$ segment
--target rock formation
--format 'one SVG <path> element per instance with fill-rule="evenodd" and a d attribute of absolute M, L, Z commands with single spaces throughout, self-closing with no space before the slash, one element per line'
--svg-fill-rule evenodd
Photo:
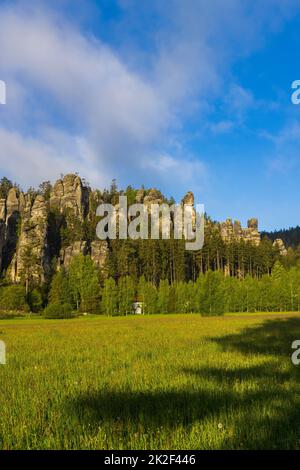
<path fill-rule="evenodd" d="M 107 258 L 108 256 L 108 245 L 106 241 L 98 240 L 96 240 L 91 242 L 90 254 L 92 259 L 96 266 L 97 267 L 104 272 L 105 272 Z"/>
<path fill-rule="evenodd" d="M 68 174 L 54 184 L 48 201 L 42 194 L 23 193 L 14 187 L 10 189 L 6 199 L 0 199 L 0 271 L 5 271 L 7 279 L 15 283 L 25 280 L 32 280 L 38 284 L 44 282 L 51 274 L 53 253 L 49 244 L 49 238 L 51 219 L 51 213 L 61 214 L 61 224 L 63 220 L 66 228 L 68 228 L 69 214 L 82 223 L 89 218 L 90 189 L 84 186 L 80 178 L 76 175 Z M 71 245 L 60 249 L 56 256 L 58 270 L 62 265 L 68 270 L 72 258 L 80 253 L 90 254 L 95 263 L 100 269 L 104 268 L 108 250 L 107 243 L 100 241 L 75 240 Z M 60 227 L 56 227 L 58 236 Z"/>
<path fill-rule="evenodd" d="M 50 197 L 50 210 L 58 210 L 62 213 L 69 210 L 77 217 L 79 217 L 82 221 L 89 211 L 89 189 L 83 186 L 82 182 L 79 176 L 72 174 L 68 174 L 62 179 L 57 180 L 53 187 Z"/>
<path fill-rule="evenodd" d="M 278 249 L 281 256 L 286 256 L 288 253 L 286 248 L 282 239 L 277 239 L 273 242 L 273 246 L 277 248 Z"/>
<path fill-rule="evenodd" d="M 11 188 L 6 199 L 1 199 L 0 204 L 0 270 L 6 270 L 8 267 L 15 253 L 18 236 L 17 232 L 20 215 L 20 207 L 19 200 L 16 188 Z"/>
<path fill-rule="evenodd" d="M 163 202 L 163 197 L 160 191 L 154 188 L 151 188 L 143 198 L 142 202 L 146 205 L 157 204 L 162 204 Z"/>
<path fill-rule="evenodd" d="M 65 248 L 61 249 L 58 260 L 57 269 L 61 269 L 62 266 L 68 271 L 72 259 L 80 254 L 86 255 L 90 255 L 95 265 L 102 273 L 106 273 L 106 264 L 108 253 L 108 245 L 106 241 L 99 240 L 95 240 L 90 243 L 87 241 L 76 241 L 71 245 Z"/>
<path fill-rule="evenodd" d="M 55 182 L 50 192 L 46 195 L 45 191 L 23 193 L 14 187 L 9 190 L 6 199 L 0 199 L 0 271 L 5 272 L 8 279 L 14 283 L 29 278 L 37 283 L 41 283 L 50 278 L 53 270 L 64 267 L 68 269 L 73 258 L 79 254 L 90 255 L 95 264 L 105 276 L 109 249 L 108 243 L 97 239 L 93 233 L 97 220 L 95 213 L 98 205 L 102 200 L 103 194 L 99 191 L 91 191 L 89 187 L 85 186 L 79 176 L 72 174 L 68 174 Z M 220 230 L 222 238 L 227 242 L 235 240 L 245 240 L 257 245 L 261 242 L 257 219 L 249 219 L 247 228 L 242 228 L 240 222 L 228 219 L 221 224 L 209 222 L 216 230 Z M 135 202 L 146 204 L 150 212 L 151 204 L 161 204 L 167 201 L 159 190 L 153 188 L 146 190 L 142 188 L 135 193 Z M 187 192 L 180 203 L 191 208 L 195 215 L 193 192 Z M 281 239 L 274 242 L 284 256 L 287 252 Z M 64 237 L 60 238 L 63 229 Z M 195 218 L 191 220 L 194 225 Z"/>
<path fill-rule="evenodd" d="M 22 200 L 25 205 L 20 212 L 21 218 L 20 232 L 15 253 L 8 270 L 8 276 L 12 282 L 20 282 L 22 278 L 27 282 L 31 279 L 40 284 L 46 279 L 50 272 L 50 261 L 48 256 L 47 243 L 47 221 L 48 215 L 46 203 L 42 195 L 37 195 L 32 204 L 30 197 L 23 195 Z"/>
<path fill-rule="evenodd" d="M 65 248 L 60 250 L 59 263 L 59 267 L 64 266 L 64 268 L 68 269 L 72 260 L 74 257 L 79 255 L 80 254 L 87 255 L 88 253 L 88 246 L 87 241 L 76 241 L 71 245 Z"/>
<path fill-rule="evenodd" d="M 194 196 L 193 192 L 189 191 L 190 192 L 187 192 L 185 196 L 184 196 L 182 200 L 182 204 L 194 207 Z"/>
<path fill-rule="evenodd" d="M 247 228 L 242 228 L 240 221 L 235 221 L 233 224 L 232 219 L 228 219 L 224 222 L 220 224 L 220 229 L 222 238 L 226 242 L 238 241 L 242 240 L 242 239 L 255 245 L 259 245 L 261 240 L 259 231 L 258 230 L 258 223 L 257 219 L 252 219 L 248 220 L 248 224 Z"/>

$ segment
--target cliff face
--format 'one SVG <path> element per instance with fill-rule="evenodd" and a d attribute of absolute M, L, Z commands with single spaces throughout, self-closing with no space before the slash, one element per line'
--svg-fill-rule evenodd
<path fill-rule="evenodd" d="M 6 200 L 4 199 L 0 199 L 0 272 L 2 268 L 3 253 L 3 251 L 6 241 Z"/>
<path fill-rule="evenodd" d="M 21 207 L 19 203 L 19 208 L 21 219 L 20 232 L 14 256 L 8 270 L 8 275 L 12 282 L 20 282 L 22 277 L 27 280 L 30 278 L 33 279 L 38 283 L 42 283 L 50 273 L 50 260 L 48 255 L 47 238 L 47 228 L 48 216 L 47 205 L 43 196 L 39 195 L 34 199 L 33 204 L 29 195 L 20 195 Z"/>
<path fill-rule="evenodd" d="M 83 186 L 80 177 L 76 175 L 70 174 L 61 179 L 57 180 L 53 187 L 50 197 L 50 210 L 57 209 L 62 213 L 67 210 L 71 210 L 72 214 L 82 220 L 87 216 L 89 208 L 89 189 Z"/>
<path fill-rule="evenodd" d="M 6 199 L 0 199 L 0 271 L 5 271 L 9 281 L 18 282 L 29 277 L 38 283 L 42 283 L 50 277 L 53 270 L 64 268 L 68 269 L 73 258 L 81 253 L 85 255 L 89 254 L 98 268 L 105 274 L 109 249 L 107 242 L 96 239 L 95 228 L 95 213 L 97 205 L 101 202 L 102 194 L 98 191 L 92 191 L 83 184 L 79 176 L 73 174 L 69 174 L 58 180 L 47 194 L 42 192 L 24 194 L 16 188 L 10 188 Z M 241 222 L 229 220 L 215 225 L 216 230 L 219 230 L 224 241 L 244 240 L 257 246 L 260 242 L 260 236 L 257 219 L 249 219 L 247 228 L 242 228 Z M 135 192 L 135 202 L 147 204 L 149 210 L 152 204 L 161 204 L 166 201 L 161 192 L 153 188 L 148 191 L 141 189 Z M 194 196 L 192 192 L 188 192 L 180 202 L 191 207 L 194 222 Z M 276 243 L 282 255 L 287 254 L 282 242 L 277 240 Z M 60 237 L 63 230 L 64 236 L 63 241 Z"/>
<path fill-rule="evenodd" d="M 57 229 L 57 236 L 62 225 L 72 232 L 73 227 L 69 221 L 70 216 L 82 224 L 89 217 L 89 206 L 90 190 L 82 184 L 81 179 L 76 175 L 70 174 L 59 180 L 54 185 L 48 199 L 41 194 L 24 194 L 15 188 L 11 188 L 6 199 L 0 199 L 0 271 L 5 271 L 8 280 L 15 283 L 25 280 L 33 280 L 38 284 L 42 284 L 51 274 L 51 269 L 55 268 L 55 260 L 51 259 L 51 241 L 50 237 L 52 220 L 51 213 L 60 214 L 60 225 Z M 104 270 L 108 251 L 106 241 L 74 240 L 71 244 L 60 249 L 56 259 L 56 268 L 60 269 L 63 265 L 68 270 L 72 258 L 80 253 L 90 254 L 96 265 L 100 270 Z"/>
<path fill-rule="evenodd" d="M 90 223 L 93 216 L 92 212 L 95 211 L 97 204 L 92 208 L 92 203 L 96 197 L 96 192 L 94 193 L 87 187 L 83 185 L 80 176 L 69 174 L 55 183 L 51 192 L 49 201 L 50 211 L 58 211 L 59 213 L 67 215 L 66 220 L 66 227 L 72 230 L 73 228 L 69 222 L 69 216 L 78 221 Z M 104 273 L 108 250 L 108 246 L 106 241 L 91 240 L 87 240 L 78 235 L 78 239 L 73 241 L 71 244 L 60 249 L 57 264 L 58 270 L 62 267 L 68 269 L 73 258 L 79 254 L 90 255 L 96 266 Z"/>
<path fill-rule="evenodd" d="M 15 253 L 18 237 L 17 231 L 20 218 L 20 202 L 15 188 L 11 188 L 6 199 L 1 199 L 0 204 L 0 261 L 1 265 L 0 266 L 1 270 L 7 270 Z"/>

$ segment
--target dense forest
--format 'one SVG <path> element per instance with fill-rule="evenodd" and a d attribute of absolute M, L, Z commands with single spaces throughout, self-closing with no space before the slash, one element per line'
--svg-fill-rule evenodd
<path fill-rule="evenodd" d="M 277 231 L 269 232 L 262 232 L 262 236 L 267 236 L 270 240 L 274 241 L 277 239 L 282 239 L 286 247 L 291 247 L 296 248 L 300 243 L 300 226 L 295 227 L 287 229 L 282 229 Z"/>
<path fill-rule="evenodd" d="M 48 295 L 48 305 L 44 310 L 45 318 L 65 318 L 73 316 L 74 312 L 81 313 L 93 313 L 111 316 L 118 315 L 127 315 L 133 313 L 133 303 L 139 301 L 143 314 L 194 313 L 200 313 L 207 316 L 221 315 L 226 312 L 289 311 L 300 311 L 300 270 L 296 267 L 287 269 L 277 260 L 270 275 L 266 274 L 259 278 L 247 275 L 243 278 L 225 276 L 222 272 L 209 270 L 204 274 L 200 274 L 195 282 L 176 281 L 172 283 L 165 279 L 161 279 L 158 285 L 148 281 L 142 275 L 138 280 L 130 276 L 120 277 L 117 282 L 111 277 L 104 279 L 103 283 L 99 282 L 98 273 L 89 256 L 78 255 L 72 262 L 68 272 L 60 271 L 53 276 Z M 40 289 L 34 288 L 27 294 L 23 285 L 2 286 L 0 290 L 0 307 L 1 315 L 5 317 L 13 312 L 41 312 L 44 306 Z"/>
<path fill-rule="evenodd" d="M 197 312 L 208 315 L 221 314 L 226 311 L 234 312 L 299 310 L 300 294 L 300 247 L 295 234 L 288 239 L 293 241 L 284 257 L 272 242 L 281 234 L 263 235 L 260 244 L 256 245 L 242 239 L 229 241 L 222 238 L 219 225 L 206 215 L 204 248 L 196 252 L 185 251 L 185 240 L 107 240 L 108 256 L 100 270 L 89 254 L 73 256 L 69 266 L 57 268 L 57 257 L 61 249 L 81 239 L 88 245 L 95 240 L 97 219 L 95 212 L 99 201 L 116 203 L 119 195 L 127 195 L 129 203 L 135 202 L 139 190 L 130 187 L 120 192 L 114 180 L 109 190 L 94 191 L 90 200 L 90 210 L 82 220 L 69 211 L 61 212 L 47 208 L 48 227 L 47 236 L 51 261 L 51 271 L 43 283 L 39 283 L 32 270 L 35 258 L 29 246 L 25 246 L 28 251 L 23 258 L 24 271 L 19 283 L 11 283 L 4 268 L 2 272 L 0 292 L 0 309 L 3 316 L 13 312 L 44 312 L 47 317 L 69 316 L 75 313 L 89 312 L 110 315 L 120 315 L 132 313 L 132 305 L 135 299 L 143 303 L 144 314 L 161 313 Z M 45 200 L 49 200 L 52 189 L 50 182 L 44 182 L 38 189 L 30 188 L 33 201 L 37 195 L 42 195 Z M 0 183 L 0 196 L 5 199 L 13 183 L 4 177 Z M 170 203 L 160 192 L 155 191 L 162 201 Z M 286 232 L 298 234 L 298 228 Z M 149 190 L 143 189 L 144 195 L 149 194 Z"/>

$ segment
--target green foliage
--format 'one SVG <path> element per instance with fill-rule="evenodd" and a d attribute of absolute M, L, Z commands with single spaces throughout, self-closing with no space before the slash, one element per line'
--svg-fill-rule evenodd
<path fill-rule="evenodd" d="M 175 284 L 175 307 L 174 311 L 177 313 L 192 313 L 197 311 L 195 294 L 196 292 L 195 284 L 190 281 L 189 283 L 180 282 Z"/>
<path fill-rule="evenodd" d="M 102 313 L 108 316 L 116 315 L 118 312 L 118 290 L 115 282 L 113 278 L 109 278 L 104 281 L 104 285 L 102 290 L 102 294 L 101 309 Z"/>
<path fill-rule="evenodd" d="M 29 292 L 27 296 L 27 300 L 31 311 L 35 313 L 37 313 L 42 310 L 43 304 L 43 300 L 42 296 L 40 292 L 37 288 L 35 288 Z"/>
<path fill-rule="evenodd" d="M 39 186 L 39 193 L 44 197 L 47 202 L 50 198 L 52 187 L 50 181 L 44 181 L 46 182 L 42 182 Z"/>
<path fill-rule="evenodd" d="M 52 303 L 54 304 L 49 304 L 44 310 L 44 317 L 48 319 L 63 319 L 70 318 L 73 316 L 72 311 L 72 307 L 70 304 L 66 303 L 62 304 L 60 303 Z"/>
<path fill-rule="evenodd" d="M 224 313 L 225 309 L 223 282 L 222 282 L 224 278 L 222 273 L 218 271 L 208 271 L 205 275 L 199 293 L 199 306 L 201 314 L 205 316 L 217 315 L 221 315 Z"/>
<path fill-rule="evenodd" d="M 76 241 L 81 240 L 89 240 L 89 234 L 88 225 L 86 221 L 82 221 L 79 217 L 74 214 L 73 210 L 68 208 L 69 209 L 65 209 L 62 219 L 59 226 L 59 236 L 61 241 L 61 245 L 64 247 L 69 246 Z"/>
<path fill-rule="evenodd" d="M 281 281 L 284 276 L 286 272 L 284 267 L 280 261 L 278 260 L 277 260 L 274 265 L 272 269 L 272 277 L 277 281 Z"/>
<path fill-rule="evenodd" d="M 135 287 L 134 282 L 132 278 L 128 276 L 119 279 L 118 286 L 118 299 L 119 315 L 127 315 L 132 313 L 133 304 L 135 297 Z"/>
<path fill-rule="evenodd" d="M 41 273 L 42 269 L 40 259 L 35 249 L 37 243 L 35 238 L 33 237 L 29 243 L 25 247 L 22 252 L 22 268 L 20 274 L 22 281 L 25 284 L 26 294 L 28 294 L 32 286 L 37 284 L 41 278 Z"/>
<path fill-rule="evenodd" d="M 13 183 L 8 178 L 4 177 L 2 177 L 0 181 L 0 199 L 6 199 L 8 195 L 9 190 L 13 187 Z"/>
<path fill-rule="evenodd" d="M 24 286 L 18 285 L 12 285 L 10 286 L 2 287 L 0 290 L 0 309 L 6 311 L 16 311 L 27 312 L 29 309 L 28 305 L 26 301 L 26 292 Z"/>
<path fill-rule="evenodd" d="M 124 194 L 126 197 L 127 195 L 127 201 L 128 207 L 136 202 L 136 200 L 137 190 L 134 189 L 130 186 L 128 186 Z"/>
<path fill-rule="evenodd" d="M 300 226 L 296 227 L 277 231 L 268 233 L 263 231 L 262 236 L 266 236 L 274 242 L 277 238 L 283 240 L 285 246 L 287 247 L 291 247 L 296 248 L 300 243 Z"/>
<path fill-rule="evenodd" d="M 22 251 L 22 261 L 21 282 L 25 285 L 29 306 L 32 311 L 39 311 L 43 303 L 69 303 L 80 311 L 99 312 L 101 295 L 101 310 L 109 315 L 116 314 L 126 315 L 132 312 L 132 303 L 136 294 L 143 303 L 144 313 L 182 313 L 201 312 L 205 315 L 221 314 L 225 311 L 240 312 L 300 310 L 299 274 L 300 270 L 300 246 L 296 248 L 296 237 L 286 257 L 281 256 L 279 251 L 266 236 L 258 246 L 244 240 L 226 242 L 222 239 L 219 227 L 206 215 L 205 242 L 202 250 L 195 252 L 185 251 L 185 240 L 174 240 L 171 233 L 171 240 L 109 240 L 108 245 L 108 255 L 105 270 L 97 270 L 89 256 L 80 255 L 72 260 L 69 272 L 56 273 L 56 261 L 62 249 L 76 241 L 87 240 L 87 249 L 95 238 L 97 221 L 96 208 L 101 201 L 116 203 L 120 194 L 127 195 L 129 205 L 136 201 L 137 190 L 129 185 L 125 191 L 119 190 L 114 179 L 109 190 L 88 192 L 84 196 L 86 202 L 89 196 L 89 213 L 82 218 L 77 216 L 70 207 L 62 212 L 52 207 L 48 209 L 47 240 L 49 257 L 54 275 L 50 287 L 47 278 L 45 284 L 46 293 L 42 299 L 36 288 L 43 280 L 41 261 L 36 249 L 39 240 L 32 240 Z M 3 278 L 6 273 L 16 249 L 17 235 L 33 227 L 31 223 L 17 219 L 13 222 L 11 216 L 9 230 L 13 235 L 3 249 Z M 41 184 L 37 192 L 33 187 L 29 191 L 32 195 L 41 194 L 49 201 L 51 189 L 50 181 Z M 106 291 L 106 284 L 100 289 L 106 275 L 118 282 L 113 286 L 114 298 Z M 13 183 L 3 177 L 0 181 L 0 196 L 6 196 Z M 168 203 L 165 197 L 158 191 L 157 196 Z M 298 236 L 299 228 L 292 232 Z M 145 195 L 150 193 L 146 188 Z"/>
<path fill-rule="evenodd" d="M 68 278 L 66 273 L 63 269 L 56 273 L 53 277 L 51 284 L 49 295 L 49 303 L 58 303 L 63 304 L 72 302 L 72 298 Z"/>
<path fill-rule="evenodd" d="M 97 270 L 90 256 L 84 256 L 81 254 L 72 259 L 69 269 L 69 273 L 68 274 L 70 291 L 73 303 L 76 305 L 76 308 L 84 312 L 96 312 L 99 306 L 100 290 Z"/>
<path fill-rule="evenodd" d="M 169 313 L 170 290 L 170 288 L 169 281 L 165 280 L 161 280 L 159 285 L 158 292 L 157 306 L 159 314 L 160 313 Z"/>
<path fill-rule="evenodd" d="M 142 276 L 139 281 L 138 288 L 138 300 L 143 303 L 143 313 L 146 314 L 153 314 L 158 313 L 157 300 L 157 290 L 155 286 L 151 283 L 146 281 L 144 276 Z"/>

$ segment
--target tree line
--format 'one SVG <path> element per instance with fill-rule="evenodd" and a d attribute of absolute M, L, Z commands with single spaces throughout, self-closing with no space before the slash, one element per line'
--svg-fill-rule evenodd
<path fill-rule="evenodd" d="M 61 249 L 79 240 L 92 241 L 96 239 L 96 208 L 100 201 L 116 203 L 119 195 L 127 195 L 129 205 L 136 200 L 137 190 L 130 186 L 124 191 L 119 191 L 114 181 L 109 190 L 94 191 L 90 201 L 90 211 L 82 221 L 70 211 L 63 213 L 48 210 L 48 239 L 49 255 L 52 260 L 52 273 L 43 285 L 37 285 L 31 272 L 37 265 L 30 250 L 23 261 L 25 267 L 21 285 L 10 287 L 3 271 L 0 292 L 0 311 L 23 311 L 40 312 L 46 307 L 48 316 L 56 316 L 58 309 L 68 316 L 75 312 L 91 312 L 109 315 L 125 315 L 131 313 L 134 299 L 140 299 L 145 314 L 178 312 L 183 313 L 198 312 L 204 314 L 220 314 L 226 311 L 236 312 L 298 310 L 298 292 L 297 281 L 300 268 L 300 245 L 288 249 L 287 256 L 281 256 L 279 250 L 266 235 L 258 246 L 244 240 L 223 241 L 218 224 L 206 215 L 205 242 L 202 250 L 195 252 L 185 251 L 185 240 L 108 240 L 108 256 L 102 273 L 95 267 L 90 257 L 81 255 L 73 259 L 67 273 L 63 268 L 57 273 L 57 259 Z M 32 192 L 43 195 L 49 200 L 52 185 L 46 181 L 36 190 L 29 188 Z M 6 197 L 13 182 L 3 178 L 0 182 L 0 195 Z M 166 199 L 159 193 L 164 202 L 171 203 L 175 201 Z M 281 275 L 276 274 L 280 266 Z"/>
<path fill-rule="evenodd" d="M 199 275 L 195 282 L 191 281 L 176 281 L 171 283 L 166 279 L 161 279 L 157 285 L 148 280 L 143 275 L 138 279 L 127 275 L 116 280 L 110 276 L 101 282 L 99 278 L 99 273 L 89 256 L 78 255 L 72 261 L 68 272 L 63 269 L 54 275 L 47 294 L 47 305 L 44 309 L 45 304 L 41 291 L 34 289 L 27 294 L 24 287 L 20 285 L 5 286 L 0 289 L 0 311 L 43 312 L 46 318 L 67 318 L 75 314 L 90 313 L 112 316 L 133 314 L 133 302 L 139 302 L 142 314 L 198 313 L 204 316 L 222 315 L 226 312 L 261 312 L 300 311 L 300 269 L 296 267 L 286 269 L 278 260 L 274 265 L 270 274 L 265 274 L 259 278 L 248 275 L 242 278 L 226 276 L 221 270 L 214 271 L 209 270 Z"/>

